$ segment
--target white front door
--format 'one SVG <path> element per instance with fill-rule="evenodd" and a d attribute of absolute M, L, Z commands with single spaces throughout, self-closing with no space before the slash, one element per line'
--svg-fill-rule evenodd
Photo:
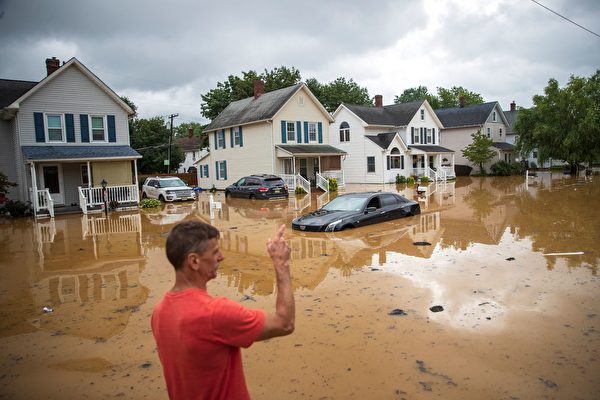
<path fill-rule="evenodd" d="M 40 189 L 49 189 L 50 193 L 55 205 L 64 205 L 64 190 L 62 168 L 61 164 L 55 164 L 53 165 L 41 165 L 40 178 Z"/>

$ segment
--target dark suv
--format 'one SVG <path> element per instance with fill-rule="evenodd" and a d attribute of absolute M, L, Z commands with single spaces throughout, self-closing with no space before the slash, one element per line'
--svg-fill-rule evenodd
<path fill-rule="evenodd" d="M 288 198 L 288 187 L 281 178 L 275 175 L 265 174 L 257 174 L 244 177 L 239 180 L 225 189 L 225 193 L 226 197 L 239 197 L 253 199 L 277 199 Z"/>

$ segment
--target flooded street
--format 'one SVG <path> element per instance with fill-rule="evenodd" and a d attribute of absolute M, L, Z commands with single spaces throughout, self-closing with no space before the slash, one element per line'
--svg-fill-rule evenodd
<path fill-rule="evenodd" d="M 523 177 L 459 178 L 456 182 L 429 186 L 428 196 L 419 197 L 422 215 L 337 233 L 305 233 L 291 230 L 291 220 L 323 205 L 334 196 L 321 192 L 287 201 L 264 202 L 225 198 L 220 192 L 214 198 L 223 203 L 211 222 L 220 230 L 224 257 L 217 279 L 209 283 L 209 293 L 240 301 L 247 307 L 274 310 L 274 274 L 264 244 L 282 222 L 288 226 L 285 236 L 293 250 L 291 266 L 296 299 L 296 331 L 288 337 L 256 343 L 243 352 L 246 381 L 254 399 L 600 399 L 600 282 L 597 274 L 600 263 L 600 176 L 572 178 L 561 174 L 541 173 L 526 183 Z M 209 193 L 203 192 L 197 202 L 168 204 L 159 209 L 97 215 L 64 215 L 51 220 L 0 219 L 0 399 L 126 398 L 163 399 L 168 397 L 150 326 L 151 310 L 174 282 L 174 273 L 164 254 L 165 237 L 176 222 L 197 218 L 210 222 Z M 345 191 L 390 190 L 417 200 L 414 187 L 350 185 Z M 432 306 L 442 306 L 443 311 L 431 312 Z"/>

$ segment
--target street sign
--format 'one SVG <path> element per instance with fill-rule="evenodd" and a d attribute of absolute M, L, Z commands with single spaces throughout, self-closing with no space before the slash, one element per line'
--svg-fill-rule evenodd
<path fill-rule="evenodd" d="M 167 159 L 164 160 L 164 165 L 167 166 L 170 164 L 169 160 Z"/>

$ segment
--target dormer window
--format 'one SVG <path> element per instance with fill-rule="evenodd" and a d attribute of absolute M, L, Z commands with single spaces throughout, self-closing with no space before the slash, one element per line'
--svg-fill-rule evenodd
<path fill-rule="evenodd" d="M 423 122 L 425 118 L 425 113 L 424 109 L 421 109 L 420 112 L 420 117 Z"/>

